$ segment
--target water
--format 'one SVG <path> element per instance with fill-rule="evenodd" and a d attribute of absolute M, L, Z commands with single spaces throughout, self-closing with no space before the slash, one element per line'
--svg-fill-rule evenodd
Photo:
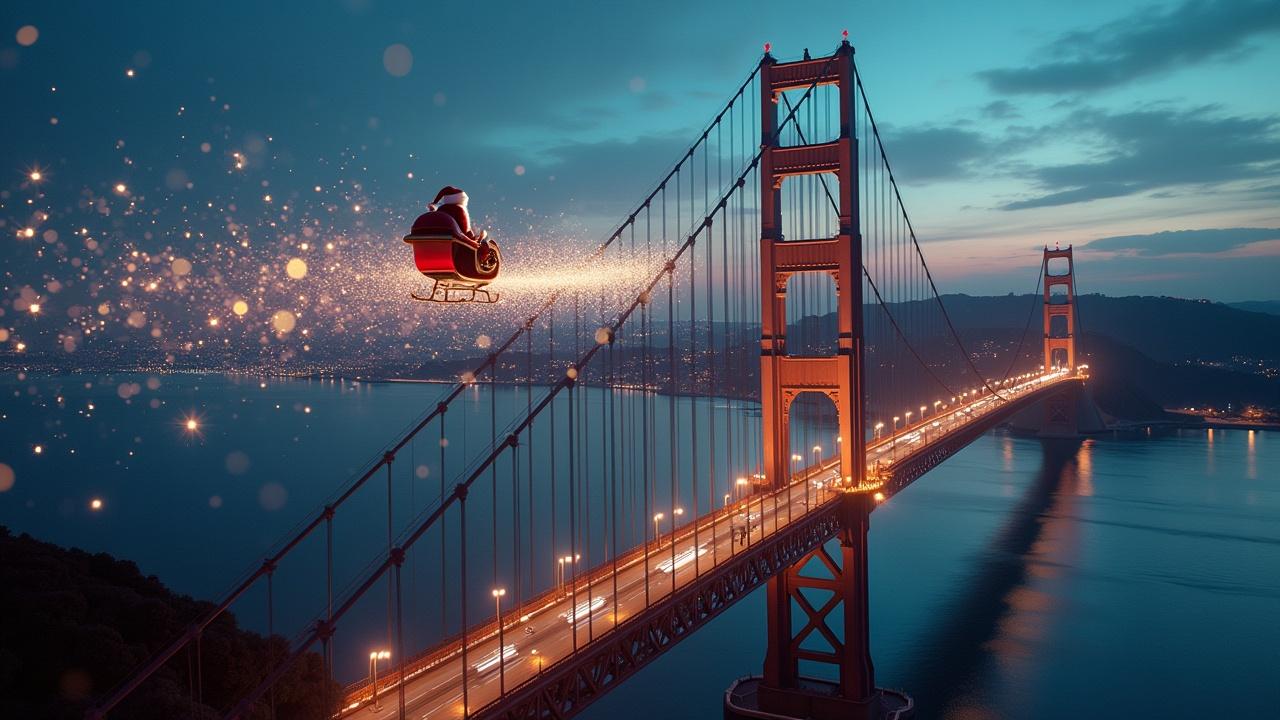
<path fill-rule="evenodd" d="M 872 628 L 878 685 L 908 689 L 927 718 L 1201 717 L 1209 707 L 1222 717 L 1273 717 L 1280 697 L 1280 434 L 1234 430 L 1196 431 L 1051 445 L 1001 434 L 986 435 L 875 512 L 871 540 Z M 443 386 L 270 380 L 164 375 L 152 390 L 147 376 L 28 378 L 0 375 L 0 462 L 14 469 L 14 486 L 0 494 L 0 523 L 45 540 L 129 558 L 179 591 L 213 599 L 440 395 Z M 583 713 L 589 718 L 645 716 L 719 718 L 722 691 L 735 676 L 759 672 L 763 651 L 764 597 L 756 592 Z M 344 569 L 353 574 L 378 546 L 384 500 L 372 499 L 352 509 L 373 528 L 351 527 Z M 439 450 L 415 445 L 412 467 L 428 467 L 413 503 L 422 508 L 438 482 L 436 465 L 421 458 Z M 457 469 L 479 444 L 461 436 L 447 448 L 449 466 Z M 308 598 L 279 599 L 300 624 L 314 610 L 315 591 Z M 261 597 L 249 597 L 235 611 L 251 626 L 261 626 Z M 487 430 L 482 406 L 475 421 Z M 195 433 L 183 423 L 197 417 Z"/>

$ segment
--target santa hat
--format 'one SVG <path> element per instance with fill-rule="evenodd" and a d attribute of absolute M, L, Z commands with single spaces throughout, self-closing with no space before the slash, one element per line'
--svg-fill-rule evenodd
<path fill-rule="evenodd" d="M 438 193 L 434 200 L 429 206 L 429 211 L 434 211 L 443 205 L 455 204 L 465 207 L 468 202 L 468 197 L 466 193 L 460 189 L 452 186 L 444 186 Z"/>

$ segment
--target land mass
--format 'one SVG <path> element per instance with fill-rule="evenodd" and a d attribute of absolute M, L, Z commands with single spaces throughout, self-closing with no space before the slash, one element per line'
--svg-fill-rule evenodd
<path fill-rule="evenodd" d="M 89 708 L 212 608 L 211 604 L 169 591 L 155 576 L 143 576 L 134 563 L 42 542 L 24 534 L 16 536 L 0 525 L 0 681 L 0 718 L 81 720 Z M 168 720 L 175 718 L 218 719 L 265 676 L 269 657 L 283 657 L 289 650 L 284 637 L 267 637 L 239 628 L 232 614 L 224 613 L 201 633 L 201 682 L 198 692 L 191 688 L 187 653 L 181 652 L 110 713 L 116 720 Z M 339 698 L 340 688 L 327 679 L 320 656 L 308 652 L 275 686 L 275 717 L 283 720 L 326 717 L 325 698 Z M 249 717 L 268 717 L 266 707 L 254 707 Z"/>

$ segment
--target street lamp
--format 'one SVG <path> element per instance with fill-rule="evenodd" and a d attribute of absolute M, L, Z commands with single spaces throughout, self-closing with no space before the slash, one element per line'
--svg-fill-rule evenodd
<path fill-rule="evenodd" d="M 724 498 L 723 507 L 727 507 L 728 506 L 731 495 L 730 493 L 725 493 L 723 497 Z"/>
<path fill-rule="evenodd" d="M 926 406 L 922 405 L 921 407 L 920 405 L 920 417 L 921 421 L 923 421 L 925 417 Z"/>
<path fill-rule="evenodd" d="M 370 669 L 372 688 L 372 698 L 373 708 L 376 710 L 380 708 L 380 704 L 378 695 L 377 674 L 377 661 L 389 659 L 391 655 L 390 651 L 386 650 L 376 650 L 371 652 L 369 656 L 370 662 Z"/>
<path fill-rule="evenodd" d="M 504 631 L 501 613 L 501 599 L 506 595 L 506 588 L 496 588 L 492 590 L 492 595 L 495 600 L 495 608 L 498 627 L 500 683 L 500 693 L 505 693 L 505 656 Z"/>
<path fill-rule="evenodd" d="M 563 588 L 567 581 L 567 577 L 565 571 L 565 565 L 569 563 L 571 571 L 575 563 L 581 559 L 580 553 L 575 555 L 568 555 L 557 558 L 557 570 L 558 574 L 557 581 L 557 589 L 563 592 Z"/>
<path fill-rule="evenodd" d="M 541 674 L 543 669 L 543 657 L 539 653 L 538 649 L 532 649 L 531 654 L 537 659 L 538 665 L 538 673 Z"/>
<path fill-rule="evenodd" d="M 736 479 L 735 485 L 735 489 L 736 497 L 741 497 L 741 489 L 748 485 L 748 480 L 744 477 L 740 477 Z"/>
<path fill-rule="evenodd" d="M 656 539 L 659 549 L 661 546 L 661 539 L 658 526 L 660 521 L 665 517 L 664 513 L 660 512 L 653 515 L 655 541 Z"/>
<path fill-rule="evenodd" d="M 880 434 L 883 427 L 883 422 L 877 422 L 874 427 L 875 437 L 874 435 L 874 440 L 879 440 Z"/>
<path fill-rule="evenodd" d="M 892 420 L 891 435 L 892 440 L 891 443 L 891 462 L 896 461 L 896 450 L 897 424 L 900 419 L 900 416 L 893 416 Z"/>

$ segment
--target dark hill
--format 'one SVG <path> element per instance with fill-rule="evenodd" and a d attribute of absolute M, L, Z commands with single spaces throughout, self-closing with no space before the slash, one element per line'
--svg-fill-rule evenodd
<path fill-rule="evenodd" d="M 133 563 L 41 542 L 25 534 L 16 537 L 0 525 L 0 718 L 80 720 L 91 703 L 116 687 L 152 655 L 183 632 L 190 621 L 208 612 L 212 605 L 170 592 L 154 577 L 144 577 Z M 172 718 L 219 718 L 265 675 L 267 657 L 287 653 L 286 640 L 277 636 L 269 638 L 238 628 L 231 614 L 224 614 L 202 633 L 203 703 L 193 702 L 189 693 L 187 655 L 180 653 L 109 715 L 114 720 L 168 720 Z M 276 717 L 283 719 L 325 717 L 324 698 L 338 698 L 339 688 L 329 685 L 319 655 L 307 654 L 275 687 Z M 257 706 L 249 716 L 266 719 L 268 710 Z"/>

